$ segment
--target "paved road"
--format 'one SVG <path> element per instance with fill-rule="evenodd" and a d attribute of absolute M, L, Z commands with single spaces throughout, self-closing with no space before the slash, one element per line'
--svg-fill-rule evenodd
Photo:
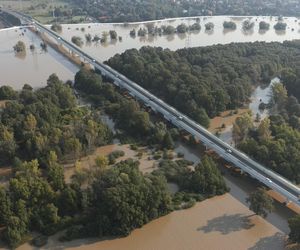
<path fill-rule="evenodd" d="M 99 62 L 76 46 L 61 37 L 56 33 L 51 30 L 46 28 L 35 20 L 28 16 L 18 13 L 10 12 L 22 19 L 24 24 L 29 23 L 34 26 L 38 30 L 47 34 L 61 44 L 75 53 L 83 59 L 91 64 L 104 76 L 110 79 L 117 86 L 127 89 L 130 94 L 142 102 L 156 112 L 161 113 L 167 120 L 175 125 L 175 126 L 188 132 L 203 142 L 205 146 L 213 150 L 226 160 L 232 163 L 248 174 L 262 183 L 286 197 L 287 201 L 291 201 L 299 205 L 300 205 L 300 189 L 289 181 L 278 174 L 268 169 L 250 158 L 246 155 L 234 148 L 224 142 L 191 119 L 178 111 L 132 81 L 125 76 L 116 71 L 107 65 Z"/>

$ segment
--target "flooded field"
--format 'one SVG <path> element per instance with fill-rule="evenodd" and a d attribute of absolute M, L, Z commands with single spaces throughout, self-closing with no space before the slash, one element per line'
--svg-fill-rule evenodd
<path fill-rule="evenodd" d="M 165 35 L 159 36 L 147 35 L 144 37 L 137 37 L 133 38 L 129 34 L 132 29 L 146 28 L 146 24 L 142 23 L 124 24 L 76 24 L 72 25 L 64 24 L 61 36 L 70 41 L 73 36 L 80 36 L 84 42 L 86 34 L 97 35 L 101 37 L 103 32 L 113 30 L 117 32 L 118 36 L 122 36 L 122 41 L 108 39 L 107 43 L 93 42 L 85 42 L 82 48 L 88 53 L 92 55 L 101 61 L 105 61 L 117 53 L 121 53 L 128 49 L 133 48 L 139 49 L 143 46 L 152 46 L 166 48 L 172 50 L 176 50 L 181 48 L 190 47 L 207 46 L 217 44 L 226 44 L 234 42 L 247 42 L 262 41 L 269 42 L 276 41 L 281 42 L 285 40 L 300 39 L 299 27 L 299 19 L 290 17 L 283 20 L 287 23 L 287 31 L 276 31 L 273 27 L 277 22 L 277 18 L 273 17 L 238 17 L 215 16 L 211 17 L 200 17 L 201 31 L 182 34 Z M 177 18 L 179 19 L 168 20 L 152 21 L 153 25 L 159 27 L 163 25 L 171 25 L 175 27 L 182 23 L 190 25 L 196 22 L 196 18 Z M 255 24 L 253 29 L 246 32 L 242 29 L 242 22 L 247 19 L 251 19 Z M 237 26 L 237 30 L 227 30 L 223 28 L 223 21 L 234 21 Z M 259 21 L 265 21 L 270 23 L 270 30 L 263 32 L 259 30 Z M 209 22 L 215 23 L 213 31 L 206 31 L 204 25 Z"/>
<path fill-rule="evenodd" d="M 128 49 L 134 48 L 138 49 L 144 46 L 154 46 L 166 48 L 173 50 L 188 47 L 206 46 L 217 44 L 227 44 L 233 42 L 246 42 L 263 41 L 267 42 L 299 39 L 300 35 L 299 31 L 300 27 L 298 19 L 290 17 L 284 19 L 288 26 L 286 31 L 282 32 L 275 31 L 273 26 L 277 21 L 275 17 L 238 17 L 217 16 L 213 17 L 200 17 L 201 30 L 197 32 L 193 32 L 184 34 L 178 34 L 157 36 L 149 35 L 134 38 L 129 35 L 130 30 L 134 29 L 145 28 L 147 24 L 143 23 L 123 24 L 64 24 L 60 35 L 70 41 L 73 36 L 80 36 L 84 42 L 82 49 L 96 58 L 101 61 L 105 61 L 116 54 L 121 53 Z M 0 85 L 7 84 L 19 89 L 26 83 L 30 84 L 34 87 L 40 87 L 45 86 L 45 82 L 49 75 L 55 72 L 62 80 L 72 79 L 78 68 L 57 52 L 50 47 L 46 53 L 40 49 L 40 44 L 41 40 L 34 34 L 29 31 L 25 31 L 17 28 L 18 29 L 5 29 L 0 31 L 0 61 L 1 65 L 0 72 L 1 76 Z M 114 29 L 118 35 L 122 37 L 122 41 L 108 39 L 107 43 L 93 42 L 86 42 L 85 35 L 89 34 L 93 37 L 97 34 L 100 38 L 105 30 L 107 32 Z M 196 22 L 195 18 L 183 19 L 185 18 L 177 18 L 179 19 L 154 21 L 152 22 L 154 26 L 171 25 L 175 27 L 182 23 L 190 25 Z M 27 50 L 26 54 L 16 56 L 13 50 L 13 46 L 20 40 L 26 43 Z M 254 29 L 247 32 L 243 31 L 242 26 L 242 22 L 250 18 L 255 24 Z M 237 30 L 227 30 L 223 28 L 223 22 L 233 20 L 237 25 Z M 262 19 L 270 24 L 270 30 L 263 32 L 259 31 L 259 23 Z M 209 32 L 205 30 L 205 24 L 209 22 L 215 23 L 214 30 Z M 35 45 L 36 49 L 33 53 L 29 48 L 31 44 Z"/>
<path fill-rule="evenodd" d="M 252 250 L 269 249 L 284 249 L 286 235 L 289 231 L 286 219 L 294 214 L 284 206 L 277 204 L 276 209 L 266 220 L 254 215 L 246 206 L 245 200 L 249 193 L 255 189 L 255 184 L 250 180 L 225 174 L 226 182 L 231 190 L 229 194 L 204 201 L 189 210 L 177 211 L 158 219 L 135 231 L 129 236 L 125 238 L 107 240 L 87 239 L 63 243 L 57 241 L 58 235 L 49 239 L 49 244 L 43 249 L 85 249 L 90 250 L 97 249 L 137 249 L 141 250 L 160 249 L 213 249 L 231 250 L 248 249 Z M 85 43 L 83 49 L 101 61 L 106 60 L 117 53 L 121 53 L 130 48 L 139 48 L 146 45 L 167 48 L 174 50 L 186 47 L 204 46 L 216 44 L 224 44 L 233 42 L 276 41 L 280 42 L 300 38 L 298 19 L 292 17 L 284 20 L 289 24 L 286 32 L 277 32 L 272 28 L 277 19 L 268 17 L 251 17 L 255 24 L 253 31 L 246 33 L 242 30 L 242 22 L 246 18 L 216 17 L 200 17 L 200 23 L 202 27 L 201 32 L 181 35 L 175 34 L 171 36 L 151 36 L 131 38 L 128 31 L 146 26 L 142 24 L 95 24 L 63 25 L 62 36 L 69 40 L 75 35 L 85 40 L 85 34 L 101 35 L 103 31 L 116 30 L 122 41 L 109 42 L 104 44 L 98 43 Z M 46 80 L 51 73 L 55 73 L 63 80 L 73 79 L 78 68 L 50 47 L 46 53 L 40 49 L 40 39 L 34 34 L 28 31 L 11 29 L 0 31 L 0 85 L 7 84 L 19 90 L 26 83 L 31 84 L 34 88 L 45 86 Z M 93 165 L 97 154 L 107 154 L 114 150 L 124 150 L 125 156 L 119 160 L 130 157 L 141 161 L 140 170 L 145 173 L 150 172 L 157 167 L 157 162 L 148 158 L 152 155 L 148 150 L 144 151 L 141 158 L 137 156 L 137 151 L 132 151 L 128 145 L 114 145 L 99 149 L 93 156 L 81 160 L 82 167 L 88 168 Z M 257 114 L 259 102 L 267 100 L 268 90 L 258 87 L 253 94 L 249 108 Z M 187 159 L 197 163 L 201 161 L 197 152 L 179 143 L 174 152 L 182 152 Z M 226 129 L 222 139 L 226 140 L 231 137 L 230 132 L 230 126 L 233 118 L 229 118 L 224 114 L 224 121 L 220 118 L 215 121 L 213 131 L 225 123 Z M 178 19 L 166 21 L 156 21 L 155 26 L 168 25 L 176 26 L 182 22 L 191 25 L 196 21 L 192 19 Z M 18 40 L 24 41 L 27 49 L 26 55 L 16 57 L 12 48 Z M 224 30 L 222 25 L 224 20 L 233 20 L 238 25 L 235 31 Z M 271 24 L 270 30 L 264 33 L 258 31 L 258 22 L 264 20 Z M 208 22 L 213 22 L 215 27 L 213 32 L 206 32 L 203 25 Z M 74 172 L 74 168 L 68 168 L 66 172 L 66 180 L 70 181 L 70 177 Z M 18 249 L 34 249 L 28 243 Z M 32 53 L 29 48 L 32 43 L 37 49 Z M 177 191 L 175 186 L 170 183 L 170 189 Z M 81 31 L 82 26 L 86 29 Z"/>
<path fill-rule="evenodd" d="M 83 240 L 62 243 L 57 241 L 57 237 L 52 237 L 45 249 L 65 249 L 106 250 L 118 250 L 122 249 L 139 250 L 163 250 L 167 249 L 180 250 L 185 249 L 236 250 L 249 249 L 254 250 L 265 249 L 280 250 L 284 249 L 285 241 L 285 237 L 283 233 L 260 217 L 256 216 L 243 205 L 230 195 L 228 194 L 222 196 L 213 198 L 197 204 L 195 207 L 187 210 L 177 211 L 151 222 L 140 229 L 134 230 L 131 235 L 125 238 L 113 239 L 112 240 L 106 239 L 97 241 L 97 239 Z M 17 250 L 28 250 L 34 248 L 28 245 L 24 245 Z"/>
<path fill-rule="evenodd" d="M 201 249 L 218 250 L 242 250 L 246 249 L 253 250 L 262 250 L 266 249 L 279 250 L 285 249 L 286 240 L 289 230 L 287 220 L 295 214 L 286 207 L 276 202 L 274 211 L 265 219 L 255 215 L 248 208 L 246 202 L 249 192 L 254 191 L 258 183 L 244 176 L 233 176 L 225 168 L 220 170 L 222 171 L 226 182 L 231 191 L 228 194 L 208 199 L 202 202 L 198 202 L 193 208 L 174 212 L 151 222 L 139 229 L 134 230 L 128 237 L 111 239 L 100 239 L 96 238 L 75 240 L 70 242 L 60 242 L 58 239 L 61 233 L 49 237 L 48 244 L 41 249 L 108 250 L 130 249 L 131 250 L 162 250 L 169 249 L 180 250 L 184 249 L 195 250 Z M 153 167 L 159 162 L 151 159 L 152 152 L 144 147 L 137 150 L 132 150 L 129 145 L 108 145 L 97 149 L 94 154 L 81 159 L 80 163 L 82 168 L 89 168 L 94 165 L 94 162 L 97 155 L 107 155 L 115 150 L 121 150 L 125 152 L 124 156 L 118 159 L 118 161 L 132 158 L 140 161 L 140 170 L 145 173 L 153 171 Z M 194 161 L 196 163 L 200 162 L 200 151 L 178 142 L 174 151 L 184 153 L 185 159 Z M 27 243 L 16 249 L 21 250 L 30 250 L 36 249 Z M 67 182 L 74 172 L 74 168 L 70 168 L 65 171 Z M 170 192 L 174 192 L 178 191 L 178 187 L 170 182 L 168 185 Z M 138 157 L 137 153 L 142 150 L 144 152 L 142 157 Z"/>
<path fill-rule="evenodd" d="M 280 79 L 276 77 L 271 80 L 270 84 L 263 86 L 257 86 L 254 90 L 250 98 L 250 101 L 247 108 L 242 108 L 235 111 L 233 110 L 222 112 L 220 116 L 215 117 L 210 120 L 210 124 L 209 131 L 213 133 L 219 133 L 220 139 L 230 144 L 233 144 L 232 136 L 232 132 L 233 124 L 237 118 L 248 112 L 251 112 L 254 123 L 258 114 L 261 120 L 268 116 L 268 110 L 266 109 L 262 110 L 258 108 L 261 103 L 269 104 L 271 93 L 271 88 L 273 84 L 280 81 Z"/>
<path fill-rule="evenodd" d="M 46 86 L 46 81 L 50 74 L 55 73 L 63 80 L 73 80 L 74 74 L 78 71 L 77 67 L 60 54 L 48 46 L 47 52 L 43 51 L 40 46 L 41 41 L 38 36 L 27 29 L 26 30 L 17 28 L 0 30 L 0 76 L 0 85 L 9 85 L 16 89 L 21 89 L 25 82 L 35 88 Z M 26 53 L 22 53 L 18 55 L 14 53 L 13 46 L 19 41 L 23 41 L 26 46 Z M 34 45 L 35 49 L 34 51 L 30 50 L 30 45 Z"/>

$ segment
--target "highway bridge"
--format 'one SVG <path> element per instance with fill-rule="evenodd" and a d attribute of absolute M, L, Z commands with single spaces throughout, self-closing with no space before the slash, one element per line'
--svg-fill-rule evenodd
<path fill-rule="evenodd" d="M 47 28 L 29 16 L 19 13 L 7 10 L 6 11 L 21 19 L 23 25 L 32 25 L 39 31 L 44 33 L 56 40 L 60 44 L 64 46 L 87 62 L 94 66 L 101 74 L 112 81 L 117 86 L 125 89 L 134 97 L 156 112 L 161 113 L 163 117 L 177 127 L 188 132 L 196 138 L 203 142 L 206 147 L 212 149 L 223 158 L 262 183 L 285 197 L 287 202 L 293 202 L 298 205 L 300 205 L 300 188 L 295 185 L 288 180 L 258 163 L 243 153 L 224 142 L 191 119 L 149 92 L 134 82 L 110 67 L 98 61 L 70 42 L 62 38 L 58 34 Z"/>

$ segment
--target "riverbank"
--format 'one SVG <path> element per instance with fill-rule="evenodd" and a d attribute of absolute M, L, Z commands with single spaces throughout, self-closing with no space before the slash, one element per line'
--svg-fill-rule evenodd
<path fill-rule="evenodd" d="M 128 249 L 135 250 L 147 250 L 154 249 L 158 250 L 171 249 L 177 250 L 188 249 L 206 249 L 214 250 L 267 249 L 280 250 L 284 249 L 286 238 L 282 232 L 260 217 L 255 215 L 233 197 L 229 194 L 212 198 L 196 204 L 193 208 L 187 210 L 175 211 L 168 215 L 153 221 L 141 228 L 134 230 L 130 236 L 124 238 L 112 239 L 85 239 L 62 243 L 57 240 L 59 235 L 50 238 L 48 244 L 42 249 L 60 249 L 111 250 Z M 18 248 L 18 250 L 25 250 L 34 249 L 28 243 Z"/>

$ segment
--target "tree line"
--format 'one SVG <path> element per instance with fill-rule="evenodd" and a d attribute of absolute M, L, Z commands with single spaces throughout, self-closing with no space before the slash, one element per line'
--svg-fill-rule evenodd
<path fill-rule="evenodd" d="M 29 85 L 25 85 L 20 92 L 14 91 L 11 87 L 5 86 L 0 87 L 0 100 L 6 100 L 5 106 L 0 113 L 0 153 L 1 155 L 0 164 L 5 165 L 24 160 L 38 159 L 42 166 L 46 162 L 47 154 L 50 150 L 54 151 L 60 160 L 75 160 L 81 156 L 91 152 L 95 147 L 107 144 L 112 138 L 112 134 L 108 127 L 101 122 L 101 118 L 99 113 L 83 108 L 78 107 L 75 97 L 69 85 L 65 84 L 59 80 L 57 76 L 53 74 L 49 78 L 47 82 L 47 87 L 34 91 Z"/>
<path fill-rule="evenodd" d="M 112 133 L 101 121 L 99 110 L 107 112 L 115 121 L 121 137 L 129 136 L 148 145 L 155 145 L 161 149 L 171 149 L 174 145 L 174 139 L 178 137 L 178 131 L 169 127 L 161 121 L 153 121 L 145 110 L 135 101 L 126 97 L 126 93 L 121 93 L 95 73 L 83 68 L 75 76 L 75 88 L 93 104 L 94 108 L 78 107 L 75 96 L 70 87 L 70 83 L 62 83 L 55 74 L 50 76 L 44 89 L 34 90 L 27 84 L 18 92 L 7 86 L 0 87 L 0 100 L 5 100 L 5 106 L 0 113 L 1 129 L 0 138 L 1 164 L 12 164 L 12 176 L 7 185 L 0 187 L 0 218 L 1 238 L 13 249 L 29 237 L 33 231 L 42 234 L 32 241 L 38 246 L 45 244 L 46 237 L 62 230 L 67 232 L 60 237 L 61 241 L 87 237 L 126 236 L 134 229 L 140 227 L 150 221 L 177 209 L 190 207 L 197 201 L 227 192 L 228 190 L 215 162 L 210 158 L 205 158 L 205 161 L 197 166 L 195 173 L 190 171 L 187 163 L 183 163 L 182 168 L 176 175 L 180 182 L 180 194 L 171 194 L 167 188 L 167 181 L 171 180 L 168 173 L 164 169 L 178 169 L 170 162 L 162 163 L 159 171 L 152 174 L 143 175 L 138 168 L 139 163 L 130 159 L 115 164 L 116 157 L 125 154 L 121 152 L 114 152 L 107 157 L 99 155 L 90 169 L 82 168 L 79 161 L 75 161 L 75 172 L 70 181 L 65 182 L 63 161 L 74 160 L 93 151 L 95 147 L 111 143 Z M 191 184 L 186 180 L 184 185 L 184 177 L 191 179 Z"/>
<path fill-rule="evenodd" d="M 158 48 L 144 47 L 139 50 L 131 49 L 121 54 L 116 55 L 107 61 L 110 66 L 122 73 L 139 84 L 206 127 L 209 125 L 209 118 L 216 116 L 221 112 L 228 109 L 234 109 L 243 106 L 248 100 L 251 94 L 253 86 L 269 83 L 272 77 L 279 75 L 284 68 L 288 67 L 295 71 L 298 63 L 299 46 L 299 42 L 272 43 L 268 44 L 261 42 L 257 42 L 252 44 L 248 43 L 239 44 L 219 45 L 214 46 L 183 49 L 174 52 L 167 49 Z"/>
<path fill-rule="evenodd" d="M 255 3 L 251 0 L 242 0 L 244 1 L 230 0 L 226 1 L 214 0 L 194 1 L 184 0 L 179 2 L 166 0 L 147 0 L 137 1 L 125 0 L 121 1 L 117 0 L 102 0 L 98 1 L 86 0 L 74 0 L 70 1 L 76 6 L 73 11 L 78 15 L 86 15 L 87 13 L 102 22 L 126 22 L 143 21 L 168 18 L 194 16 L 217 15 L 230 15 L 247 16 L 252 15 L 275 16 L 297 16 L 300 10 L 300 6 L 295 4 L 293 0 L 281 1 L 277 1 L 275 2 L 271 0 L 263 1 L 256 1 Z"/>

